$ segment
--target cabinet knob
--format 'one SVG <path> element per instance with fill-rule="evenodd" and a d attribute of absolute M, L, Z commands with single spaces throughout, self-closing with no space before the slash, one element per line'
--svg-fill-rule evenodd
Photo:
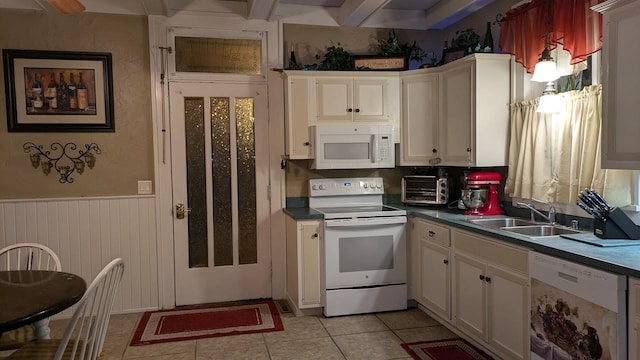
<path fill-rule="evenodd" d="M 349 113 L 353 112 L 353 109 L 352 108 L 348 108 L 347 111 L 347 112 L 351 112 Z"/>
<path fill-rule="evenodd" d="M 433 154 L 437 153 L 437 149 L 433 148 L 432 151 L 432 153 L 435 153 Z"/>
<path fill-rule="evenodd" d="M 313 238 L 318 238 L 319 236 L 319 234 L 318 233 L 314 233 L 313 236 Z"/>
<path fill-rule="evenodd" d="M 466 151 L 470 153 L 471 152 L 471 148 L 467 147 L 469 148 L 466 148 Z"/>
<path fill-rule="evenodd" d="M 489 277 L 485 277 L 485 281 L 488 283 L 492 282 L 491 281 L 491 278 Z"/>
<path fill-rule="evenodd" d="M 308 142 L 304 142 L 304 146 L 310 146 L 310 142 L 306 141 Z"/>
<path fill-rule="evenodd" d="M 444 264 L 448 264 L 450 262 L 446 259 L 444 259 L 443 262 Z"/>
<path fill-rule="evenodd" d="M 485 276 L 483 275 L 481 275 L 479 276 L 480 280 L 485 280 Z"/>
<path fill-rule="evenodd" d="M 435 232 L 430 230 L 429 232 L 428 230 L 428 236 L 430 237 L 434 237 L 436 233 Z"/>
<path fill-rule="evenodd" d="M 358 108 L 354 110 L 356 111 L 354 112 L 359 113 L 360 111 L 360 109 Z"/>

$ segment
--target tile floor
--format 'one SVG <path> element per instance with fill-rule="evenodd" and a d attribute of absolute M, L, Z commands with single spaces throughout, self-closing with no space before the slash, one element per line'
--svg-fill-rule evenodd
<path fill-rule="evenodd" d="M 139 346 L 128 346 L 141 314 L 112 315 L 105 344 L 105 359 L 207 360 L 220 359 L 270 359 L 274 360 L 297 359 L 343 359 L 358 360 L 411 359 L 400 345 L 404 342 L 412 342 L 454 337 L 456 335 L 420 310 L 415 308 L 404 311 L 327 318 L 320 316 L 310 316 L 296 317 L 290 313 L 282 314 L 285 331 L 232 336 Z M 50 322 L 52 337 L 60 337 L 66 325 L 64 320 Z"/>

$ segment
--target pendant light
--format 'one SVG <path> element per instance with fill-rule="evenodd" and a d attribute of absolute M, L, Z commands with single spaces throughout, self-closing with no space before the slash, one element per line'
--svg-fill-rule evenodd
<path fill-rule="evenodd" d="M 542 95 L 539 100 L 538 106 L 535 112 L 544 113 L 557 113 L 561 111 L 561 100 L 555 87 L 555 81 L 549 81 L 546 85 Z"/>
<path fill-rule="evenodd" d="M 550 53 L 551 37 L 552 12 L 551 11 L 551 0 L 546 0 L 545 5 L 545 44 L 544 49 L 534 69 L 534 72 L 531 80 L 537 82 L 547 82 L 555 80 L 559 78 L 556 68 L 556 64 Z"/>

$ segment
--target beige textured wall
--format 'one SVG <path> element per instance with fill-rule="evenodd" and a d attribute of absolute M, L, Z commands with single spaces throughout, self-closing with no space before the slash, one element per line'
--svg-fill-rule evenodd
<path fill-rule="evenodd" d="M 0 10 L 0 47 L 5 49 L 53 50 L 99 52 L 108 52 L 112 53 L 113 74 L 115 133 L 7 133 L 5 88 L 0 89 L 0 185 L 0 199 L 75 197 L 137 194 L 137 180 L 152 180 L 154 175 L 149 61 L 147 21 L 145 17 L 95 14 L 63 15 L 53 12 L 41 12 Z M 82 175 L 74 175 L 74 184 L 60 184 L 55 170 L 45 177 L 40 168 L 34 169 L 22 147 L 25 142 L 34 142 L 48 149 L 52 142 L 74 142 L 80 147 L 87 143 L 96 142 L 102 150 L 92 170 L 86 169 Z M 5 81 L 3 72 L 0 78 Z"/>

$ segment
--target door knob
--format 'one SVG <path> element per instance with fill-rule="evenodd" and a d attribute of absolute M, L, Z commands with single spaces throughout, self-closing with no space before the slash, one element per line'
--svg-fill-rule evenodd
<path fill-rule="evenodd" d="M 191 212 L 191 208 L 186 208 L 184 204 L 180 203 L 176 204 L 176 218 L 179 219 L 184 219 L 186 214 L 188 214 Z"/>

